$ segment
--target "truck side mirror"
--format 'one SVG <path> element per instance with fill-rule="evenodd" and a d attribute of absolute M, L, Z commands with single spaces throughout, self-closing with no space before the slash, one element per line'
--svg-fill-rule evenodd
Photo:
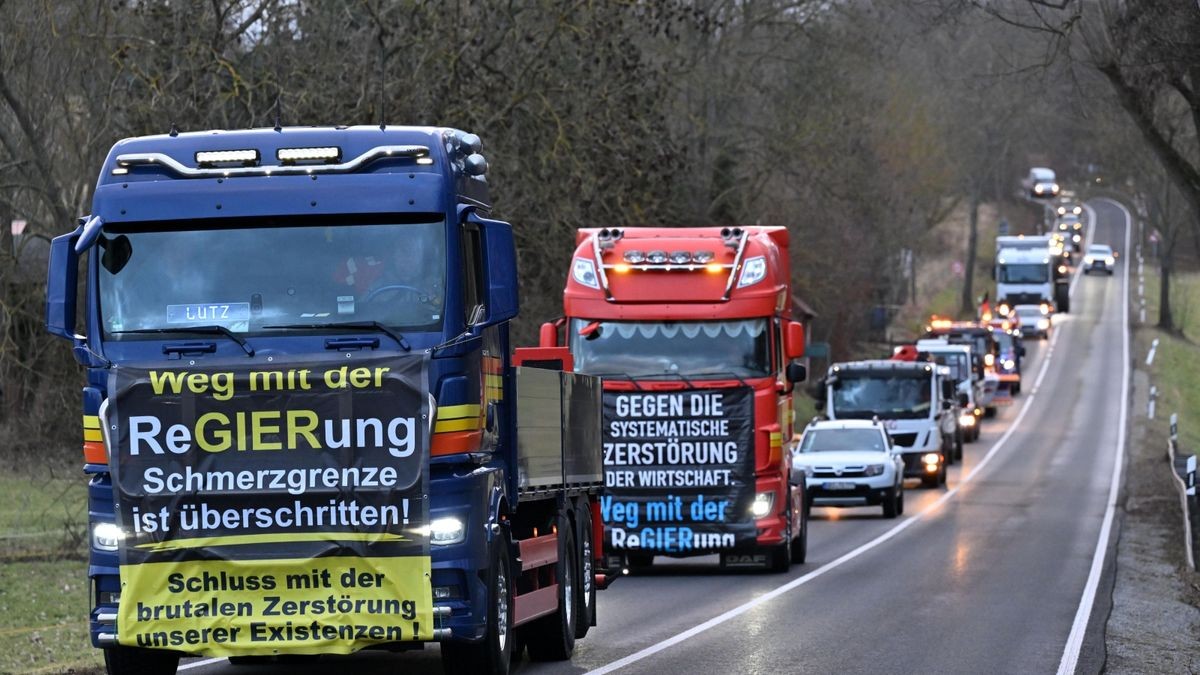
<path fill-rule="evenodd" d="M 515 318 L 518 313 L 518 288 L 515 245 L 511 225 L 505 222 L 481 217 L 472 212 L 468 216 L 468 221 L 478 226 L 481 233 L 484 253 L 483 270 L 487 283 L 486 298 L 486 314 L 485 325 L 495 325 Z"/>
<path fill-rule="evenodd" d="M 46 292 L 45 325 L 48 332 L 58 337 L 75 340 L 75 326 L 79 255 L 75 249 L 76 242 L 80 237 L 81 228 L 73 232 L 56 237 L 52 240 L 50 249 Z"/>
<path fill-rule="evenodd" d="M 955 382 L 947 378 L 941 380 L 942 384 L 942 398 L 948 401 L 953 400 L 955 396 L 956 386 Z"/>
<path fill-rule="evenodd" d="M 805 381 L 807 376 L 807 370 L 806 366 L 796 361 L 792 361 L 786 366 L 785 376 L 788 381 L 793 384 Z"/>
<path fill-rule="evenodd" d="M 785 326 L 785 354 L 788 359 L 796 359 L 804 356 L 805 348 L 805 342 L 804 327 L 802 323 L 789 321 Z"/>

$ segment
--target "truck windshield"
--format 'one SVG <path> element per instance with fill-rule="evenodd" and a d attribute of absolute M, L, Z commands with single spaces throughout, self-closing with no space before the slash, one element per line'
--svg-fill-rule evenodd
<path fill-rule="evenodd" d="M 919 377 L 910 375 L 880 372 L 881 373 L 842 374 L 832 385 L 830 403 L 836 418 L 868 418 L 877 415 L 883 418 L 921 418 L 929 416 L 931 411 L 932 379 L 927 373 Z"/>
<path fill-rule="evenodd" d="M 274 325 L 375 322 L 402 330 L 437 330 L 442 322 L 445 281 L 445 238 L 443 221 L 411 223 L 380 222 L 364 223 L 341 217 L 336 223 L 295 226 L 262 226 L 254 221 L 242 221 L 241 226 L 206 226 L 193 229 L 170 229 L 169 223 L 107 229 L 99 243 L 99 284 L 101 317 L 106 334 L 153 329 L 186 331 L 189 326 L 221 326 L 238 333 L 256 333 Z"/>
<path fill-rule="evenodd" d="M 690 378 L 764 377 L 771 373 L 768 320 L 761 318 L 729 321 L 665 322 L 637 322 L 572 320 L 569 329 L 571 351 L 574 357 L 576 370 L 581 373 L 647 377 L 679 375 Z"/>
<path fill-rule="evenodd" d="M 999 273 L 999 279 L 1000 283 L 1023 284 L 1035 284 L 1045 283 L 1049 277 L 1049 269 L 1048 264 L 1005 264 L 1000 266 Z"/>
<path fill-rule="evenodd" d="M 935 352 L 919 356 L 925 356 L 931 361 L 937 364 L 947 366 L 950 371 L 950 377 L 956 381 L 961 381 L 968 378 L 970 372 L 967 360 L 967 354 L 960 352 L 949 352 L 939 353 Z"/>

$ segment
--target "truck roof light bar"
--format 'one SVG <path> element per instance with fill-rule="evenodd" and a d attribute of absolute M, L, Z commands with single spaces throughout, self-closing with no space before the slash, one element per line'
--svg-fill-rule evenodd
<path fill-rule="evenodd" d="M 243 149 L 241 150 L 201 151 L 195 153 L 195 160 L 200 167 L 227 164 L 245 166 L 255 166 L 259 163 L 260 157 L 257 149 Z"/>
<path fill-rule="evenodd" d="M 198 167 L 187 167 L 164 153 L 131 153 L 119 155 L 116 160 L 117 167 L 112 170 L 116 176 L 120 170 L 138 166 L 160 166 L 183 178 L 203 178 L 249 176 L 289 175 L 320 173 L 352 173 L 377 160 L 395 157 L 422 158 L 430 156 L 429 147 L 418 145 L 390 145 L 375 147 L 346 162 L 336 164 L 314 165 L 274 165 L 218 168 Z"/>
<path fill-rule="evenodd" d="M 327 163 L 335 163 L 341 158 L 341 148 L 334 146 L 326 147 L 303 147 L 281 148 L 276 150 L 276 157 L 282 164 L 291 164 L 302 162 L 317 161 Z"/>

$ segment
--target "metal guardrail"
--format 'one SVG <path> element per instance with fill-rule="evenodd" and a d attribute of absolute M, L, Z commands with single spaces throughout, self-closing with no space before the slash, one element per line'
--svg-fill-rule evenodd
<path fill-rule="evenodd" d="M 1194 454 L 1190 454 L 1185 458 L 1180 456 L 1178 444 L 1178 413 L 1170 415 L 1170 433 L 1168 441 L 1168 455 L 1175 484 L 1179 492 L 1184 525 L 1185 556 L 1189 567 L 1195 571 L 1196 567 L 1195 561 L 1200 551 L 1196 550 L 1197 543 L 1200 542 L 1200 504 L 1197 499 L 1196 484 L 1197 459 Z"/>

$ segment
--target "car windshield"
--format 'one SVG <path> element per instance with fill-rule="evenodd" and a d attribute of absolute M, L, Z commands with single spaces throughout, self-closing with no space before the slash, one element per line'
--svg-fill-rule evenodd
<path fill-rule="evenodd" d="M 639 322 L 571 320 L 569 330 L 570 345 L 577 371 L 585 374 L 624 375 L 633 377 L 680 376 L 691 378 L 763 377 L 770 375 L 772 369 L 767 318 L 721 321 L 643 321 Z"/>
<path fill-rule="evenodd" d="M 444 222 L 362 222 L 362 217 L 346 217 L 293 226 L 253 221 L 181 229 L 159 224 L 107 228 L 100 240 L 99 290 L 102 325 L 107 334 L 135 331 L 170 330 L 187 331 L 188 327 L 219 326 L 237 333 L 271 332 L 270 325 L 374 322 L 404 330 L 438 330 L 442 321 L 445 279 Z"/>
<path fill-rule="evenodd" d="M 1088 252 L 1092 254 L 1103 255 L 1111 255 L 1111 250 L 1109 247 L 1100 245 L 1096 245 L 1089 247 Z"/>
<path fill-rule="evenodd" d="M 835 415 L 841 418 L 869 418 L 876 415 L 885 418 L 920 418 L 928 416 L 931 410 L 932 378 L 927 374 L 903 374 L 880 372 L 842 374 L 833 382 L 830 404 Z"/>
<path fill-rule="evenodd" d="M 1017 315 L 1022 318 L 1037 318 L 1043 315 L 1040 308 L 1036 306 L 1030 307 L 1018 307 L 1014 310 Z"/>
<path fill-rule="evenodd" d="M 997 331 L 992 334 L 997 341 L 1001 351 L 1007 353 L 1011 351 L 1013 347 L 1013 336 L 1007 332 Z"/>
<path fill-rule="evenodd" d="M 882 433 L 877 429 L 815 429 L 807 432 L 804 436 L 799 451 L 805 453 L 857 451 L 885 452 L 887 447 Z"/>
<path fill-rule="evenodd" d="M 999 266 L 999 282 L 1004 283 L 1046 283 L 1049 273 L 1049 266 L 1038 262 L 1037 264 L 1004 264 Z"/>

